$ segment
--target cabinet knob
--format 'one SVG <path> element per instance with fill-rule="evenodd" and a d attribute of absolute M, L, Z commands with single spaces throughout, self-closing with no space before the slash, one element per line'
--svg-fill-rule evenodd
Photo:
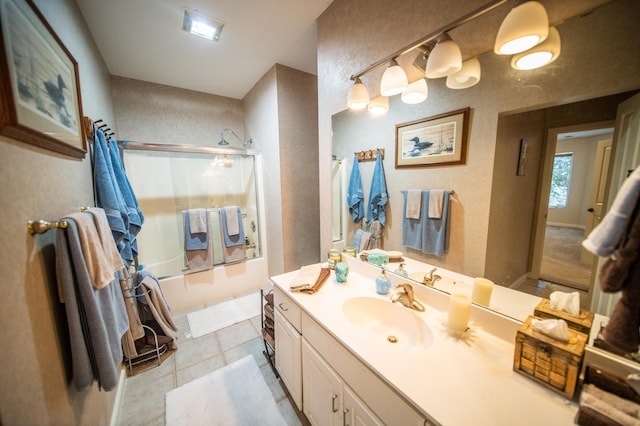
<path fill-rule="evenodd" d="M 589 208 L 588 207 L 587 212 L 593 213 L 594 211 L 594 209 L 593 208 Z"/>
<path fill-rule="evenodd" d="M 335 407 L 335 402 L 338 397 L 338 395 L 334 394 L 332 396 L 332 412 L 335 413 L 339 410 Z"/>
<path fill-rule="evenodd" d="M 288 308 L 286 307 L 287 306 L 282 304 L 284 303 L 279 303 L 279 307 L 284 311 L 288 311 Z"/>

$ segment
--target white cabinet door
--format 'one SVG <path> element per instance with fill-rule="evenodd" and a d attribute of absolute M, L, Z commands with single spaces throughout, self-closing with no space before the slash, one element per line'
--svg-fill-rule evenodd
<path fill-rule="evenodd" d="M 301 370 L 302 366 L 301 361 L 301 337 L 297 330 L 290 324 L 278 310 L 275 310 L 275 346 L 276 368 L 282 380 L 299 410 L 302 410 L 302 377 Z"/>
<path fill-rule="evenodd" d="M 302 345 L 303 386 L 304 402 L 303 400 L 304 413 L 311 424 L 315 426 L 336 426 L 342 424 L 342 392 L 344 382 L 335 372 L 308 343 L 303 337 Z"/>
<path fill-rule="evenodd" d="M 345 384 L 343 392 L 343 426 L 383 426 L 384 424 L 364 403 L 355 393 L 355 392 Z"/>

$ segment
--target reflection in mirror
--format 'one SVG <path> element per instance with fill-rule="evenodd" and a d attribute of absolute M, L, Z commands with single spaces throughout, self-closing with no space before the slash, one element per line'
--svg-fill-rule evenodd
<path fill-rule="evenodd" d="M 258 220 L 255 154 L 248 151 L 231 148 L 221 148 L 135 143 L 129 142 L 124 144 L 123 161 L 145 219 L 144 230 L 138 235 L 139 261 L 143 268 L 161 278 L 209 269 L 227 262 L 260 257 L 260 234 L 257 226 Z M 211 250 L 195 261 L 185 249 L 185 214 L 196 209 L 206 209 L 210 247 L 204 250 Z M 240 246 L 240 251 L 232 260 L 223 249 L 223 231 L 221 219 L 221 208 L 239 206 L 241 224 L 245 239 Z"/>
<path fill-rule="evenodd" d="M 344 171 L 343 160 L 333 160 L 332 163 L 332 241 L 335 242 L 343 240 L 343 220 L 344 198 L 346 196 L 343 191 Z"/>
<path fill-rule="evenodd" d="M 381 147 L 395 154 L 395 125 L 455 110 L 468 105 L 471 109 L 469 148 L 465 165 L 395 169 L 393 160 L 384 164 L 389 196 L 388 223 L 384 231 L 384 250 L 401 250 L 410 258 L 469 277 L 483 276 L 492 280 L 500 287 L 507 287 L 536 295 L 544 295 L 546 286 L 539 281 L 539 265 L 532 264 L 532 245 L 538 234 L 538 225 L 548 209 L 548 198 L 541 191 L 541 171 L 550 132 L 566 127 L 603 122 L 614 122 L 619 105 L 634 94 L 640 86 L 639 76 L 628 73 L 639 64 L 628 53 L 639 39 L 626 35 L 629 9 L 638 7 L 632 2 L 610 2 L 586 15 L 569 19 L 557 26 L 563 38 L 563 54 L 548 67 L 526 72 L 512 70 L 506 61 L 490 52 L 479 56 L 483 71 L 483 80 L 473 88 L 462 90 L 444 89 L 437 79 L 430 84 L 429 98 L 423 104 L 409 105 L 392 96 L 388 114 L 374 118 L 365 112 L 346 110 L 332 116 L 333 154 L 336 158 L 348 158 L 357 151 Z M 454 189 L 457 195 L 452 198 L 450 250 L 439 258 L 401 247 L 402 191 L 408 189 L 439 189 Z M 517 175 L 521 139 L 528 140 L 526 172 Z M 372 170 L 365 164 L 361 169 L 366 201 Z M 347 221 L 344 239 L 349 241 L 361 225 Z M 613 71 L 602 61 L 592 61 L 593 56 L 609 55 L 617 70 Z M 621 47 L 622 40 L 629 42 L 632 46 Z M 612 78 L 612 72 L 626 77 Z M 582 302 L 589 305 L 586 293 Z M 349 176 L 350 163 L 344 175 Z"/>

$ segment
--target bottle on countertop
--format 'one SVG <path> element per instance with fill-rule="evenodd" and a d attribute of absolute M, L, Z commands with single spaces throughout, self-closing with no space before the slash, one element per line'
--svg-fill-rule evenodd
<path fill-rule="evenodd" d="M 384 269 L 383 267 L 382 270 L 381 274 L 376 280 L 376 292 L 381 295 L 387 295 L 391 287 L 391 282 L 389 278 L 388 278 Z"/>
<path fill-rule="evenodd" d="M 398 266 L 400 267 L 393 272 L 397 274 L 406 277 L 408 277 L 408 272 L 404 269 L 405 263 L 402 263 Z"/>

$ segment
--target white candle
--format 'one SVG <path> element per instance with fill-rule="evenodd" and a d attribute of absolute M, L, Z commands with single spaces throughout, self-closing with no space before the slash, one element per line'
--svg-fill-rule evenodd
<path fill-rule="evenodd" d="M 455 293 L 451 295 L 448 314 L 447 327 L 450 331 L 457 332 L 464 332 L 467 328 L 471 307 L 471 300 L 466 294 Z"/>
<path fill-rule="evenodd" d="M 492 281 L 485 278 L 475 278 L 472 295 L 472 302 L 485 306 L 489 306 L 493 288 L 494 284 Z"/>

